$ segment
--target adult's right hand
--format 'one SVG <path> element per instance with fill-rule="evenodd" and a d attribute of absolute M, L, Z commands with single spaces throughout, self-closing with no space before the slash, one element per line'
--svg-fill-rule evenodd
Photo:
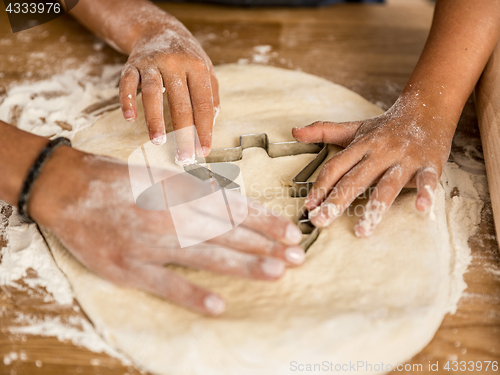
<path fill-rule="evenodd" d="M 219 296 L 187 280 L 171 269 L 165 268 L 165 264 L 176 264 L 218 273 L 263 280 L 276 280 L 283 275 L 287 266 L 300 265 L 304 260 L 304 250 L 298 246 L 302 236 L 300 230 L 289 220 L 274 214 L 264 207 L 238 194 L 229 192 L 233 211 L 248 210 L 248 215 L 242 223 L 231 231 L 198 245 L 180 248 L 170 210 L 150 211 L 139 208 L 133 198 L 127 165 L 114 160 L 83 153 L 67 147 L 62 147 L 56 151 L 45 167 L 35 184 L 28 209 L 31 217 L 52 231 L 78 260 L 98 275 L 120 285 L 141 289 L 200 313 L 216 315 L 225 311 L 225 301 Z M 200 236 L 221 224 L 217 210 L 210 207 L 200 207 L 199 209 L 186 210 L 183 219 L 195 225 Z M 189 186 L 181 181 L 178 187 L 185 194 L 189 194 Z M 163 171 L 167 178 L 170 172 Z"/>

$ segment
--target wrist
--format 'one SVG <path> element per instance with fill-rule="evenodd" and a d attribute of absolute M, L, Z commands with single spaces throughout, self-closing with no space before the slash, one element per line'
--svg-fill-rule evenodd
<path fill-rule="evenodd" d="M 170 44 L 170 40 L 176 36 L 190 38 L 194 38 L 187 28 L 178 20 L 174 17 L 166 13 L 165 12 L 164 17 L 153 22 L 143 23 L 139 23 L 135 25 L 133 33 L 134 37 L 131 46 L 130 54 L 139 47 L 140 48 L 146 44 L 151 43 L 149 42 Z"/>
<path fill-rule="evenodd" d="M 406 85 L 397 101 L 398 104 L 402 104 L 409 108 L 409 110 L 428 115 L 435 118 L 439 118 L 443 121 L 457 124 L 463 108 L 471 92 L 466 92 L 455 84 L 447 79 L 440 79 L 439 75 L 432 71 L 425 70 L 425 72 L 415 72 Z"/>
<path fill-rule="evenodd" d="M 439 87 L 425 88 L 416 87 L 410 84 L 405 88 L 392 107 L 388 111 L 392 116 L 410 118 L 417 122 L 422 126 L 428 125 L 433 126 L 440 124 L 439 126 L 447 128 L 454 132 L 462 111 L 462 107 L 458 107 L 455 100 L 444 95 L 443 91 L 439 91 Z"/>
<path fill-rule="evenodd" d="M 44 166 L 39 176 L 33 185 L 31 195 L 28 204 L 28 214 L 36 221 L 42 225 L 49 227 L 58 220 L 62 209 L 72 203 L 85 192 L 88 185 L 88 172 L 87 174 L 84 159 L 86 154 L 66 146 L 58 148 Z"/>

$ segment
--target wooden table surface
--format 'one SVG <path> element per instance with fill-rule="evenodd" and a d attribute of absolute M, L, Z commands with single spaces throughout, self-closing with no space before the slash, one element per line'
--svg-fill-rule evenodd
<path fill-rule="evenodd" d="M 200 41 L 215 64 L 236 62 L 240 59 L 253 59 L 255 45 L 270 45 L 269 65 L 305 71 L 325 78 L 357 92 L 383 108 L 387 108 L 394 102 L 410 74 L 424 45 L 432 17 L 432 3 L 422 0 L 394 0 L 385 5 L 340 5 L 317 9 L 242 9 L 210 6 L 161 3 L 161 7 L 169 11 L 183 21 Z M 446 317 L 431 343 L 411 360 L 409 364 L 423 364 L 423 371 L 407 371 L 406 373 L 434 373 L 427 369 L 428 362 L 440 362 L 440 373 L 445 373 L 441 366 L 448 360 L 469 361 L 500 360 L 500 259 L 490 203 L 486 199 L 478 234 L 469 240 L 473 258 L 465 278 L 468 288 L 459 303 L 457 313 Z M 18 313 L 30 314 L 38 318 L 61 316 L 63 320 L 73 316 L 85 317 L 76 306 L 66 307 L 44 301 L 45 290 L 41 289 L 32 294 L 4 286 L 0 294 L 0 374 L 20 375 L 25 374 L 139 374 L 138 370 L 131 367 L 124 367 L 119 361 L 104 354 L 98 354 L 52 337 L 14 335 L 7 330 Z M 47 24 L 16 34 L 11 33 L 5 12 L 0 11 L 0 103 L 5 96 L 6 90 L 19 82 L 45 79 L 65 69 L 78 67 L 83 61 L 98 71 L 101 64 L 126 62 L 126 58 L 107 47 L 100 49 L 94 47 L 97 39 L 67 15 Z M 477 142 L 478 136 L 474 106 L 468 103 L 458 130 L 470 137 L 472 143 Z M 12 351 L 25 353 L 25 360 L 6 365 L 2 361 L 4 355 Z M 6 226 L 11 210 L 9 206 L 0 206 L 0 225 Z M 0 246 L 5 245 L 8 239 L 0 237 Z M 453 151 L 460 152 L 458 145 Z"/>

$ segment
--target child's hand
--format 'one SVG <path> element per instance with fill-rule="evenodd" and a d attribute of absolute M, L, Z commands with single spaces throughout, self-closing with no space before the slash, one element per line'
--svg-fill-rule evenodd
<path fill-rule="evenodd" d="M 387 210 L 403 187 L 416 186 L 418 190 L 416 202 L 416 208 L 421 211 L 429 210 L 433 203 L 436 186 L 449 153 L 453 134 L 454 126 L 448 126 L 449 121 L 437 116 L 433 116 L 434 110 L 420 102 L 400 98 L 392 108 L 380 116 L 362 121 L 341 123 L 317 122 L 303 128 L 293 128 L 293 135 L 299 142 L 310 143 L 324 142 L 346 147 L 324 165 L 312 189 L 307 196 L 305 206 L 311 213 L 311 220 L 314 225 L 320 227 L 326 227 L 347 208 L 357 196 L 365 191 L 377 180 L 380 180 L 372 193 L 362 216 L 355 227 L 356 235 L 366 237 L 371 235 Z"/>
<path fill-rule="evenodd" d="M 50 229 L 79 261 L 101 277 L 121 285 L 141 289 L 198 312 L 211 315 L 218 315 L 226 308 L 222 297 L 190 281 L 174 270 L 165 268 L 164 264 L 174 264 L 217 273 L 259 280 L 277 280 L 285 274 L 287 267 L 298 266 L 305 260 L 304 250 L 298 244 L 302 238 L 302 233 L 291 221 L 273 213 L 269 209 L 234 192 L 227 192 L 231 205 L 232 214 L 245 219 L 237 227 L 211 239 L 201 242 L 215 232 L 227 227 L 227 210 L 208 200 L 194 208 L 188 205 L 172 214 L 171 208 L 166 203 L 163 210 L 146 210 L 136 205 L 131 188 L 129 167 L 110 158 L 100 158 L 66 147 L 56 151 L 37 181 L 30 202 L 30 215 L 40 224 Z M 202 182 L 186 174 L 170 179 L 169 192 L 190 201 L 193 195 L 199 194 Z M 199 239 L 200 243 L 185 247 L 180 246 L 179 236 L 187 237 L 178 229 L 187 224 L 200 229 L 189 234 L 190 239 Z M 155 170 L 155 176 L 173 177 L 169 170 Z M 67 181 L 60 176 L 69 174 Z M 154 196 L 150 196 L 150 203 L 155 201 Z"/>
<path fill-rule="evenodd" d="M 166 91 L 174 130 L 190 126 L 194 124 L 197 130 L 201 147 L 196 152 L 200 155 L 206 155 L 210 152 L 213 123 L 219 107 L 218 85 L 210 59 L 196 40 L 183 25 L 178 22 L 162 29 L 161 33 L 157 30 L 149 31 L 135 43 L 129 58 L 123 70 L 120 85 L 120 97 L 121 107 L 125 118 L 131 122 L 137 118 L 136 97 L 137 89 L 140 81 L 142 89 L 142 97 L 146 122 L 151 140 L 154 144 L 161 145 L 166 141 L 163 113 L 163 91 Z M 181 151 L 178 155 L 179 161 L 192 158 L 192 151 Z"/>

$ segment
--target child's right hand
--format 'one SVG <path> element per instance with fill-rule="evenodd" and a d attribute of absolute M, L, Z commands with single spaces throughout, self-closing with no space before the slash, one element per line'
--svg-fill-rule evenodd
<path fill-rule="evenodd" d="M 133 122 L 137 117 L 136 94 L 139 83 L 141 84 L 145 118 L 151 141 L 159 146 L 166 140 L 163 113 L 163 88 L 165 88 L 174 131 L 194 124 L 197 130 L 201 148 L 195 151 L 202 157 L 210 153 L 213 124 L 219 107 L 218 84 L 211 61 L 198 42 L 186 28 L 177 20 L 172 20 L 168 24 L 146 30 L 141 37 L 137 39 L 127 62 L 123 69 L 120 85 L 120 103 L 125 118 Z M 192 158 L 192 150 L 178 150 L 178 158 L 180 162 Z"/>

